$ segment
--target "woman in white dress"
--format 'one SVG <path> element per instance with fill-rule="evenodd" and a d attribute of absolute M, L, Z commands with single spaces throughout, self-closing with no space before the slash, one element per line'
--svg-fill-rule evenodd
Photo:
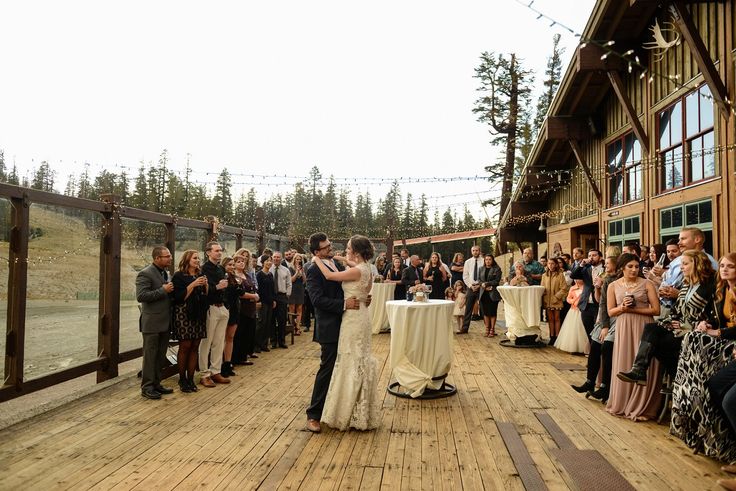
<path fill-rule="evenodd" d="M 570 305 L 570 309 L 560 329 L 560 333 L 553 346 L 559 349 L 571 353 L 584 353 L 588 344 L 588 339 L 582 319 L 580 310 L 578 308 L 578 302 L 583 289 L 583 280 L 575 280 L 575 283 L 568 293 L 567 301 Z"/>
<path fill-rule="evenodd" d="M 364 236 L 354 235 L 349 241 L 346 247 L 347 264 L 351 267 L 343 271 L 332 271 L 321 261 L 314 261 L 328 281 L 341 281 L 345 298 L 355 297 L 361 302 L 358 310 L 347 309 L 343 314 L 339 335 L 337 356 L 321 419 L 322 422 L 333 428 L 344 431 L 351 427 L 360 430 L 368 430 L 377 428 L 380 420 L 380 404 L 377 391 L 378 363 L 371 353 L 371 325 L 366 301 L 372 286 L 371 268 L 368 262 L 374 254 L 374 249 L 370 241 Z"/>

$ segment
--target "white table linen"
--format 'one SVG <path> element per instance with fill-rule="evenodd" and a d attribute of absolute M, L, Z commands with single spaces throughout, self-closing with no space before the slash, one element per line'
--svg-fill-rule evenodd
<path fill-rule="evenodd" d="M 505 321 L 507 329 L 506 336 L 513 342 L 519 337 L 531 335 L 535 335 L 543 337 L 540 327 L 541 322 L 540 315 L 543 294 L 545 289 L 541 286 L 528 286 L 524 287 L 510 286 L 499 286 L 497 288 L 504 302 L 504 307 Z"/>
<path fill-rule="evenodd" d="M 431 378 L 447 374 L 451 368 L 453 353 L 453 334 L 452 313 L 455 302 L 444 300 L 430 300 L 426 302 L 409 302 L 401 300 L 385 302 L 391 327 L 391 347 L 389 360 L 393 376 L 402 387 L 409 389 L 411 397 L 420 397 L 427 387 L 437 390 L 441 388 L 444 380 L 433 380 Z"/>
<path fill-rule="evenodd" d="M 396 284 L 392 283 L 373 283 L 371 291 L 371 303 L 369 306 L 369 314 L 371 317 L 372 333 L 376 334 L 389 328 L 388 316 L 386 310 L 386 301 L 393 301 Z"/>

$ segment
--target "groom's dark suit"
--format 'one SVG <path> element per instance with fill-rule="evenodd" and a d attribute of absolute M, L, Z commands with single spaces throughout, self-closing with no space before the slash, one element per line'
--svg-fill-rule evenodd
<path fill-rule="evenodd" d="M 320 420 L 333 371 L 336 358 L 341 321 L 344 310 L 344 296 L 341 283 L 327 280 L 324 276 L 319 267 L 313 264 L 307 271 L 307 281 L 306 288 L 313 307 L 316 323 L 313 340 L 321 344 L 321 364 L 316 376 L 310 405 L 307 410 L 308 419 Z M 343 266 L 337 265 L 339 271 L 343 270 Z"/>

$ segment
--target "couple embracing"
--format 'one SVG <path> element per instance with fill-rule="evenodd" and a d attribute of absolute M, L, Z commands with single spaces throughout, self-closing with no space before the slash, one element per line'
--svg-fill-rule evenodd
<path fill-rule="evenodd" d="M 374 254 L 374 247 L 365 236 L 353 235 L 346 246 L 346 258 L 333 257 L 331 244 L 325 233 L 316 233 L 309 238 L 309 248 L 313 255 L 312 265 L 307 272 L 307 290 L 315 312 L 316 324 L 313 340 L 321 344 L 321 362 L 315 380 L 311 402 L 307 410 L 307 429 L 313 432 L 321 431 L 320 422 L 342 431 L 352 428 L 368 431 L 377 427 L 380 419 L 380 410 L 377 389 L 378 364 L 371 354 L 371 329 L 368 311 L 369 295 L 372 284 L 372 275 L 368 262 Z M 350 267 L 346 269 L 335 259 L 345 260 Z"/>

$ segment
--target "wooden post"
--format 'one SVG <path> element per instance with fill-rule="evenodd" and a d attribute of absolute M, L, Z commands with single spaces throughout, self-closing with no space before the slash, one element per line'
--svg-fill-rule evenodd
<path fill-rule="evenodd" d="M 174 223 L 169 223 L 165 224 L 166 231 L 165 242 L 166 247 L 168 248 L 172 256 L 172 261 L 169 269 L 172 276 L 176 269 L 177 259 L 175 255 L 176 220 Z"/>
<path fill-rule="evenodd" d="M 257 207 L 256 210 L 256 246 L 259 257 L 262 254 L 265 247 L 264 234 L 265 234 L 264 213 L 263 207 Z"/>
<path fill-rule="evenodd" d="M 236 251 L 242 248 L 243 240 L 242 241 L 243 234 L 243 230 L 241 229 L 240 233 L 235 234 L 236 242 L 235 247 Z"/>
<path fill-rule="evenodd" d="M 120 288 L 121 276 L 120 272 L 122 231 L 120 216 L 120 197 L 112 194 L 103 194 L 100 199 L 110 205 L 110 211 L 103 213 L 100 259 L 100 269 L 98 337 L 98 352 L 100 357 L 106 360 L 102 368 L 97 371 L 97 383 L 101 382 L 118 376 L 120 317 Z"/>
<path fill-rule="evenodd" d="M 11 198 L 12 211 L 9 250 L 9 264 L 6 344 L 5 349 L 5 365 L 3 386 L 14 386 L 17 391 L 21 391 L 23 382 L 24 351 L 28 257 L 29 217 L 29 211 L 30 203 L 25 193 L 23 198 Z"/>

